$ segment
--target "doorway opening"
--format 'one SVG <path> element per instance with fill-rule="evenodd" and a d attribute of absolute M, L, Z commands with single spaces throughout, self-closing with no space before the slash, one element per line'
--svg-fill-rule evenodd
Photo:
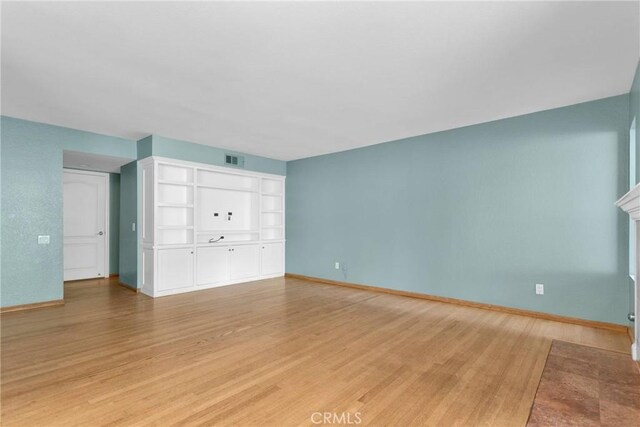
<path fill-rule="evenodd" d="M 64 169 L 63 176 L 63 233 L 64 281 L 78 280 L 108 277 L 110 272 L 110 193 L 109 173 L 68 169 Z"/>
<path fill-rule="evenodd" d="M 120 204 L 120 167 L 133 161 L 130 159 L 64 150 L 63 155 L 63 264 L 65 287 L 69 281 L 79 281 L 91 279 L 104 279 L 119 276 Z M 110 283 L 117 279 L 103 282 Z"/>

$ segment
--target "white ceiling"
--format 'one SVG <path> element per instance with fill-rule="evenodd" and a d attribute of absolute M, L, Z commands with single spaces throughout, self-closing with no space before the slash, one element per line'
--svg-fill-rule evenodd
<path fill-rule="evenodd" d="M 67 2 L 26 3 L 2 2 L 2 111 L 5 115 L 134 139 L 154 134 L 286 160 L 312 156 L 558 107 L 629 92 L 639 55 L 639 2 L 451 3 L 219 3 L 195 2 L 89 3 Z"/>
<path fill-rule="evenodd" d="M 120 173 L 121 166 L 130 163 L 132 159 L 100 155 L 82 152 L 63 150 L 63 167 L 65 168 L 104 172 L 115 173 Z"/>

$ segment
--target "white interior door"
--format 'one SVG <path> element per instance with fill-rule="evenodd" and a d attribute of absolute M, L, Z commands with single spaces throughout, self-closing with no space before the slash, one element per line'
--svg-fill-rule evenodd
<path fill-rule="evenodd" d="M 64 191 L 63 216 L 64 250 L 64 280 L 75 280 L 108 276 L 108 259 L 108 174 L 95 172 L 65 170 L 63 179 Z"/>

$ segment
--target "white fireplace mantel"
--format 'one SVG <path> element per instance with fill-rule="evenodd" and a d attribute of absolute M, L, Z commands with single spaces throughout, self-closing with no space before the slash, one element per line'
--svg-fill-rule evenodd
<path fill-rule="evenodd" d="M 632 219 L 636 222 L 636 278 L 640 278 L 640 202 L 640 184 L 638 184 L 616 202 L 616 205 L 629 214 Z M 635 280 L 634 291 L 634 303 L 635 311 L 634 334 L 633 332 L 634 342 L 632 345 L 632 356 L 634 360 L 640 360 L 640 320 L 638 315 L 640 310 L 640 286 L 637 279 Z"/>
<path fill-rule="evenodd" d="M 616 205 L 629 214 L 634 221 L 640 221 L 640 184 L 638 184 L 616 202 Z"/>

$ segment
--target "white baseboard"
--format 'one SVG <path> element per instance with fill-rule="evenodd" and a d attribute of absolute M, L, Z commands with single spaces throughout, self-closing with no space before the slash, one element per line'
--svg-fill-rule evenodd
<path fill-rule="evenodd" d="M 640 361 L 640 349 L 637 342 L 633 344 L 632 345 L 631 347 L 632 359 L 636 361 Z"/>

